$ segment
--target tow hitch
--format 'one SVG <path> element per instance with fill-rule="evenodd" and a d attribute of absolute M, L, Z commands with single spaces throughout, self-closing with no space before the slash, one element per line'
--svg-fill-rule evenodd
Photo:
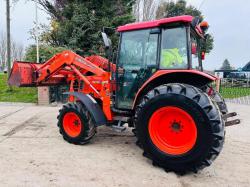
<path fill-rule="evenodd" d="M 235 112 L 231 112 L 233 113 L 229 113 L 222 116 L 222 118 L 227 122 L 225 122 L 225 124 L 226 128 L 227 126 L 231 126 L 235 125 L 240 124 L 240 120 L 239 119 L 235 119 L 230 121 L 226 121 L 228 118 L 230 118 L 235 116 L 238 114 Z"/>

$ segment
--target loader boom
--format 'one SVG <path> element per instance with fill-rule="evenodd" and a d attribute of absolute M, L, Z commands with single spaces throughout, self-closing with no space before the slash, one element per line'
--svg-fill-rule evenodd
<path fill-rule="evenodd" d="M 70 85 L 69 91 L 72 92 L 76 91 L 92 95 L 96 98 L 100 99 L 103 103 L 103 110 L 107 118 L 107 119 L 111 120 L 112 118 L 110 107 L 111 102 L 110 98 L 111 96 L 110 75 L 112 74 L 104 69 L 108 69 L 108 60 L 102 57 L 98 56 L 92 56 L 85 58 L 78 55 L 71 51 L 64 51 L 56 55 L 43 64 L 41 65 L 32 63 L 14 62 L 11 74 L 9 80 L 9 84 L 13 85 L 24 86 L 35 86 L 54 85 L 58 85 L 64 82 Z M 110 63 L 111 68 L 112 66 L 112 71 L 115 71 L 115 64 Z M 75 100 L 74 96 L 70 96 L 69 99 L 71 102 Z M 78 82 L 78 88 L 74 88 L 74 83 Z M 85 86 L 79 86 L 81 81 Z"/>
<path fill-rule="evenodd" d="M 66 67 L 71 67 L 71 70 L 73 70 L 72 67 L 76 67 L 82 70 L 86 71 L 91 72 L 98 76 L 105 76 L 106 71 L 105 73 L 105 71 L 94 64 L 92 63 L 88 60 L 78 55 L 71 51 L 65 51 L 63 52 L 58 54 L 53 57 L 41 66 L 37 71 L 37 73 L 40 75 L 39 76 L 37 80 L 38 85 L 39 83 L 44 81 L 55 74 L 57 72 Z M 106 74 L 107 77 L 109 75 L 107 74 Z"/>

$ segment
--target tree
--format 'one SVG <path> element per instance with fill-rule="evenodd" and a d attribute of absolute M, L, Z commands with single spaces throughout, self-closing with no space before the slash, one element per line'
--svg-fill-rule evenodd
<path fill-rule="evenodd" d="M 136 17 L 136 21 L 140 22 L 141 21 L 147 21 L 155 19 L 156 15 L 156 12 L 159 6 L 159 2 L 161 1 L 153 0 L 136 0 L 133 9 L 133 13 L 135 16 Z"/>
<path fill-rule="evenodd" d="M 74 0 L 69 1 L 63 0 L 39 0 L 40 5 L 50 14 L 51 18 L 51 22 L 50 29 L 45 28 L 41 36 L 42 41 L 46 44 L 54 46 L 63 46 L 85 54 L 94 53 L 99 53 L 100 49 L 103 45 L 101 37 L 101 32 L 103 29 L 103 27 L 109 27 L 114 29 L 118 26 L 124 24 L 135 21 L 132 15 L 132 5 L 131 0 L 105 0 L 101 1 L 97 0 L 82 0 L 84 1 Z M 118 37 L 114 32 L 110 32 L 111 37 L 116 46 L 118 41 Z"/>
<path fill-rule="evenodd" d="M 16 60 L 21 61 L 23 60 L 24 54 L 24 46 L 20 43 L 13 41 L 12 40 L 11 47 L 11 57 L 12 61 Z"/>
<path fill-rule="evenodd" d="M 54 47 L 46 45 L 41 45 L 39 46 L 40 56 L 40 62 L 44 62 L 48 60 L 56 54 L 68 49 L 61 47 Z M 36 57 L 37 59 L 36 52 L 36 46 L 34 45 L 32 45 L 28 47 L 25 54 L 25 61 L 32 62 L 36 62 Z"/>
<path fill-rule="evenodd" d="M 227 59 L 225 59 L 223 63 L 221 68 L 219 69 L 224 70 L 232 70 L 233 68 L 230 64 L 229 60 Z"/>
<path fill-rule="evenodd" d="M 1 34 L 0 32 L 0 67 L 1 69 L 5 69 L 7 65 L 7 45 L 6 34 L 2 32 Z M 24 55 L 24 49 L 23 44 L 19 43 L 16 41 L 12 39 L 11 44 L 11 62 L 13 62 L 15 60 L 22 60 Z"/>
<path fill-rule="evenodd" d="M 186 1 L 184 0 L 179 0 L 176 2 L 172 1 L 168 1 L 161 4 L 158 9 L 156 13 L 156 18 L 159 19 L 165 17 L 171 17 L 183 15 L 191 15 L 195 17 L 199 17 L 202 22 L 204 15 L 203 17 L 202 12 L 195 7 L 191 5 L 188 6 Z M 202 49 L 204 49 L 206 53 L 210 53 L 213 48 L 213 44 L 214 40 L 212 35 L 210 34 L 206 34 L 206 42 Z"/>
<path fill-rule="evenodd" d="M 6 38 L 3 32 L 1 33 L 0 34 L 0 68 L 5 69 L 7 58 L 6 56 L 7 52 L 7 43 Z"/>
<path fill-rule="evenodd" d="M 156 17 L 156 18 L 167 17 L 172 17 L 182 15 L 191 15 L 195 17 L 202 17 L 202 15 L 201 11 L 196 8 L 195 7 L 191 5 L 187 6 L 187 2 L 184 0 L 178 0 L 177 2 L 171 1 L 164 2 L 160 7 L 157 12 Z"/>

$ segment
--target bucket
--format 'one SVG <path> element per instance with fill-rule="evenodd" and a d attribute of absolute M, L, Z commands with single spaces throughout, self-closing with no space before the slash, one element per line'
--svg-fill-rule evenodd
<path fill-rule="evenodd" d="M 15 61 L 12 68 L 8 82 L 10 86 L 27 87 L 31 87 L 36 86 L 35 82 L 37 78 L 36 79 L 35 71 L 42 65 L 40 64 L 33 63 L 27 62 Z"/>

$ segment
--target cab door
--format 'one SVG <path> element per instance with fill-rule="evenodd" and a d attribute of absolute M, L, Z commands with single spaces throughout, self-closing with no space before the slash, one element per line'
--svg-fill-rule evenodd
<path fill-rule="evenodd" d="M 116 103 L 116 107 L 122 109 L 131 109 L 133 101 L 137 92 L 144 82 L 155 72 L 157 68 L 158 54 L 158 49 L 159 33 L 152 33 L 152 29 L 145 29 L 147 30 L 142 30 L 123 32 L 121 36 L 120 48 L 117 61 L 117 71 L 116 78 L 117 82 Z"/>

